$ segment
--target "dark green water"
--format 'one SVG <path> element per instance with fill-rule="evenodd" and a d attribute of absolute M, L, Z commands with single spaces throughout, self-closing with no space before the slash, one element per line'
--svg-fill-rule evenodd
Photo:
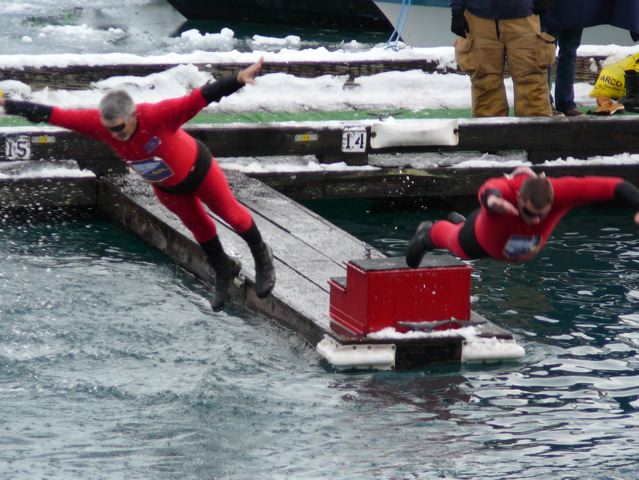
<path fill-rule="evenodd" d="M 639 311 L 627 293 L 639 289 L 639 237 L 627 209 L 583 209 L 565 219 L 541 257 L 525 265 L 505 267 L 492 261 L 474 262 L 473 308 L 516 334 L 528 353 L 520 363 L 491 366 L 456 366 L 397 373 L 338 373 L 326 368 L 312 349 L 294 335 L 238 307 L 226 313 L 210 313 L 204 286 L 176 270 L 165 258 L 130 235 L 103 221 L 88 219 L 24 223 L 2 222 L 0 231 L 0 478 L 19 479 L 253 479 L 257 478 L 424 479 L 637 479 L 639 429 L 639 322 L 623 321 L 618 316 Z M 419 218 L 440 216 L 443 212 L 388 210 L 364 201 L 314 202 L 308 205 L 388 254 L 400 255 Z"/>

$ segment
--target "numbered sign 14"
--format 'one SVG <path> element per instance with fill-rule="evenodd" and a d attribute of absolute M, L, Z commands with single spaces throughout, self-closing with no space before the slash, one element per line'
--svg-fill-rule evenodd
<path fill-rule="evenodd" d="M 365 127 L 348 127 L 343 129 L 342 144 L 342 152 L 365 152 L 367 145 L 367 132 Z"/>

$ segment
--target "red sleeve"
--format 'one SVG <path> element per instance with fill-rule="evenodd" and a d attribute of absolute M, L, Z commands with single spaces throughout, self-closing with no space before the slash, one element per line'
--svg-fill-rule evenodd
<path fill-rule="evenodd" d="M 104 135 L 105 131 L 100 119 L 99 111 L 96 109 L 65 109 L 54 106 L 49 122 L 50 124 L 62 127 L 98 139 L 102 139 Z"/>
<path fill-rule="evenodd" d="M 167 129 L 171 131 L 175 131 L 201 111 L 207 104 L 201 92 L 201 88 L 196 88 L 189 94 L 182 97 L 164 100 L 153 104 L 147 104 L 146 107 L 152 121 L 157 125 L 162 125 Z"/>
<path fill-rule="evenodd" d="M 624 181 L 621 177 L 612 177 L 585 176 L 587 177 L 565 177 L 551 178 L 551 182 L 554 190 L 554 203 L 558 206 L 570 208 L 582 205 L 599 202 L 611 201 L 615 199 L 615 188 Z"/>
<path fill-rule="evenodd" d="M 482 200 L 484 195 L 487 191 L 497 191 L 501 193 L 502 198 L 512 203 L 516 202 L 516 197 L 515 193 L 523 180 L 523 178 L 515 177 L 515 179 L 505 176 L 500 177 L 490 178 L 479 189 L 478 194 L 478 198 L 480 205 L 484 205 Z"/>

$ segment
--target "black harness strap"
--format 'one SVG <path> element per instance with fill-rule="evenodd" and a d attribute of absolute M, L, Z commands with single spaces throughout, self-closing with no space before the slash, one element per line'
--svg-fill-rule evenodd
<path fill-rule="evenodd" d="M 460 230 L 458 238 L 461 247 L 469 258 L 474 259 L 485 258 L 489 256 L 479 244 L 475 234 L 475 224 L 481 210 L 477 209 L 468 216 L 467 220 Z"/>
<path fill-rule="evenodd" d="M 195 192 L 206 176 L 211 166 L 211 159 L 212 155 L 204 143 L 196 139 L 197 147 L 197 156 L 194 164 L 186 178 L 181 182 L 174 186 L 156 185 L 157 189 L 173 194 L 185 194 Z"/>

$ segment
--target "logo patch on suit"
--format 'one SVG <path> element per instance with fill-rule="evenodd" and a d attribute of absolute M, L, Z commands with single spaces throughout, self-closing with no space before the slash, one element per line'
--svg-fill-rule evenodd
<path fill-rule="evenodd" d="M 159 182 L 167 179 L 173 176 L 173 172 L 165 162 L 160 157 L 156 157 L 145 160 L 132 162 L 129 162 L 129 166 L 137 173 L 149 182 Z"/>
<path fill-rule="evenodd" d="M 530 258 L 538 253 L 541 242 L 541 236 L 537 235 L 531 236 L 530 237 L 521 235 L 511 235 L 503 249 L 504 256 L 510 260 L 516 261 Z"/>
<path fill-rule="evenodd" d="M 150 139 L 144 144 L 144 148 L 145 152 L 150 154 L 154 152 L 161 144 L 162 143 L 160 138 L 156 136 L 155 136 Z"/>

